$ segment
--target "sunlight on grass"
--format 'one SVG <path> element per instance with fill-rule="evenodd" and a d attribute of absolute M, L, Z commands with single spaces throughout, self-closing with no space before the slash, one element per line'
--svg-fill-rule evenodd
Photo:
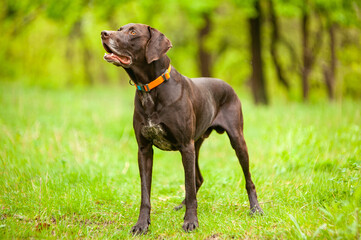
<path fill-rule="evenodd" d="M 245 121 L 245 135 L 250 155 L 251 171 L 265 215 L 252 217 L 248 215 L 248 200 L 241 168 L 225 134 L 213 133 L 201 149 L 200 165 L 205 181 L 198 194 L 199 218 L 200 227 L 195 233 L 185 234 L 181 228 L 184 210 L 173 212 L 173 207 L 180 203 L 184 196 L 184 176 L 179 152 L 155 151 L 152 197 L 152 222 L 148 238 L 204 239 L 253 238 L 342 238 L 351 239 L 360 237 L 361 192 L 360 187 L 361 157 L 361 111 L 359 102 L 346 101 L 332 104 L 321 103 L 306 105 L 296 103 L 276 104 L 270 107 L 254 107 L 246 98 L 243 102 Z M 16 84 L 1 84 L 0 89 L 0 193 L 0 238 L 130 238 L 129 229 L 136 221 L 139 208 L 140 190 L 137 162 L 137 147 L 132 128 L 133 90 L 101 88 L 77 90 L 47 90 L 17 86 Z"/>

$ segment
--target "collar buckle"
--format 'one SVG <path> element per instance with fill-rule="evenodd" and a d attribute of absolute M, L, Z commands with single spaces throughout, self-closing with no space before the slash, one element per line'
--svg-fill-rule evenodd
<path fill-rule="evenodd" d="M 135 85 L 137 89 L 138 90 L 142 92 L 149 92 L 151 90 L 148 85 L 149 84 L 144 84 L 146 85 Z"/>
<path fill-rule="evenodd" d="M 166 71 L 165 69 L 165 72 L 160 76 L 162 77 L 164 81 L 168 81 L 170 77 L 169 72 L 170 72 L 168 68 Z"/>

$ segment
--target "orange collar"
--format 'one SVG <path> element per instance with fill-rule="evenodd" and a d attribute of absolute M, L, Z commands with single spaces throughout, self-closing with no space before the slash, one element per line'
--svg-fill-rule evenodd
<path fill-rule="evenodd" d="M 130 84 L 135 86 L 137 90 L 145 92 L 149 92 L 152 89 L 158 86 L 164 82 L 170 79 L 171 65 L 169 65 L 168 69 L 161 75 L 157 78 L 151 82 L 147 84 L 143 85 L 141 85 L 131 84 L 131 80 L 130 79 Z"/>

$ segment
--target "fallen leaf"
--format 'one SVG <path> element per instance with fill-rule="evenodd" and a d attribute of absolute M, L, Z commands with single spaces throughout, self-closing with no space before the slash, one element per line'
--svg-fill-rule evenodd
<path fill-rule="evenodd" d="M 50 224 L 46 223 L 38 223 L 35 228 L 36 228 L 36 231 L 41 231 L 45 229 L 48 229 L 50 226 Z"/>

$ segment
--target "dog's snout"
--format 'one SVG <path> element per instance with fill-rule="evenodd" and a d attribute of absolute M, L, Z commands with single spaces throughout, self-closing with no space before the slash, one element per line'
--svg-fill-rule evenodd
<path fill-rule="evenodd" d="M 110 34 L 109 31 L 105 31 L 105 30 L 101 32 L 101 38 L 104 39 L 108 37 L 109 37 Z"/>

